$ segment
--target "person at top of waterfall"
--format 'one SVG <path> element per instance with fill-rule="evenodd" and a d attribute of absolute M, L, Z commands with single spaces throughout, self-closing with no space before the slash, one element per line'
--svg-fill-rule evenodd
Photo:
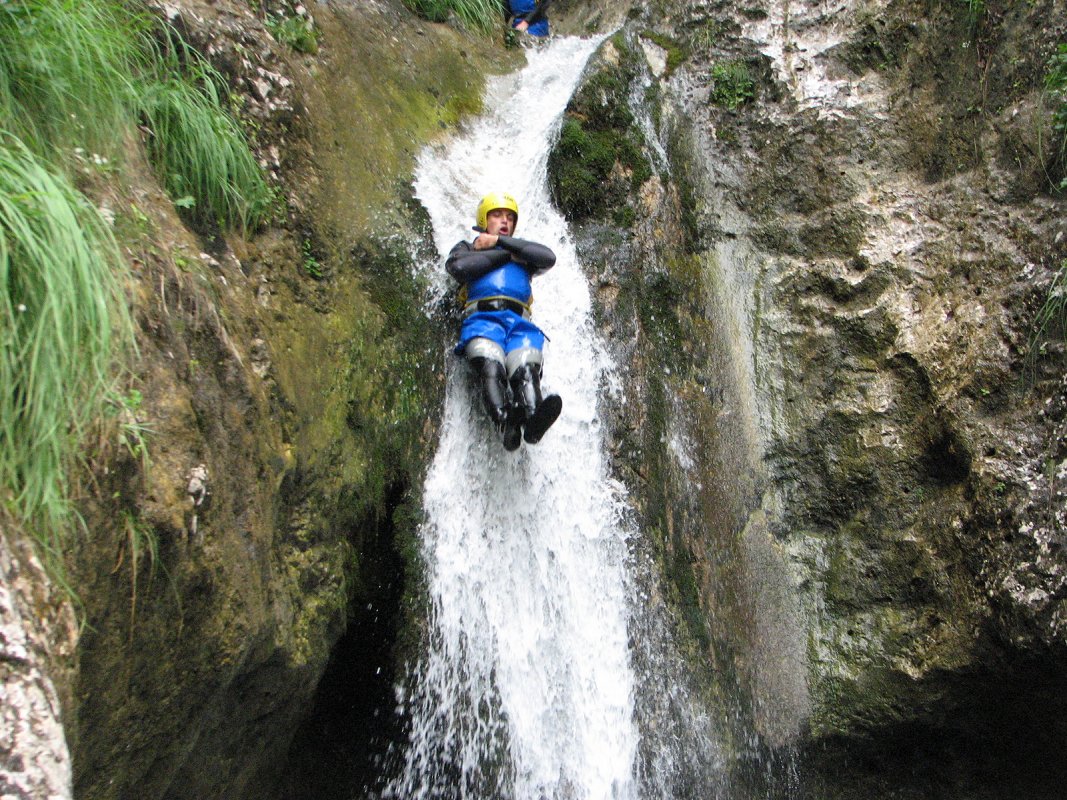
<path fill-rule="evenodd" d="M 549 33 L 549 24 L 547 16 L 547 8 L 552 0 L 507 0 L 511 25 L 514 29 L 536 37 L 547 37 Z"/>
<path fill-rule="evenodd" d="M 489 193 L 481 199 L 476 212 L 476 237 L 471 243 L 463 239 L 452 248 L 446 260 L 446 270 L 459 284 L 464 317 L 455 353 L 465 356 L 479 379 L 482 399 L 489 417 L 501 433 L 505 450 L 516 450 L 524 439 L 529 444 L 537 444 L 561 413 L 562 399 L 557 395 L 542 396 L 541 384 L 545 334 L 531 320 L 532 278 L 545 272 L 555 264 L 556 256 L 547 246 L 514 237 L 519 209 L 516 199 L 507 193 Z"/>

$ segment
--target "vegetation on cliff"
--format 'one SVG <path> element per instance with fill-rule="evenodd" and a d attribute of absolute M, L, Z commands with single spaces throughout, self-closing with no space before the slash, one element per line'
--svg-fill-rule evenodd
<path fill-rule="evenodd" d="M 612 39 L 613 62 L 610 69 L 597 70 L 585 81 L 568 106 L 559 138 L 549 155 L 549 178 L 553 201 L 569 220 L 577 221 L 610 214 L 621 227 L 626 227 L 633 218 L 632 196 L 652 174 L 651 164 L 643 150 L 645 142 L 628 103 L 640 64 L 638 50 L 620 34 Z"/>
<path fill-rule="evenodd" d="M 124 149 L 139 124 L 146 135 L 148 155 L 176 203 L 202 224 L 255 226 L 269 209 L 273 197 L 239 127 L 227 113 L 219 76 L 171 29 L 146 13 L 116 1 L 42 2 L 28 0 L 0 5 L 0 257 L 4 347 L 1 368 L 6 389 L 0 410 L 4 432 L 0 463 L 7 509 L 34 534 L 54 568 L 64 533 L 70 528 L 72 472 L 91 425 L 103 421 L 109 408 L 129 406 L 116 384 L 132 353 L 133 330 L 126 303 L 130 276 L 109 223 L 76 184 L 92 192 L 124 172 Z"/>
<path fill-rule="evenodd" d="M 414 11 L 429 20 L 436 22 L 444 22 L 453 16 L 459 20 L 461 24 L 472 30 L 487 33 L 500 25 L 503 8 L 499 0 L 404 0 L 405 4 Z"/>

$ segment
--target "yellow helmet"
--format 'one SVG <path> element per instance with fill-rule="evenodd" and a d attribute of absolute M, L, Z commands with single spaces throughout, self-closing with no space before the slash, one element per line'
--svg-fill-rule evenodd
<path fill-rule="evenodd" d="M 490 211 L 497 209 L 507 209 L 513 211 L 516 215 L 516 228 L 517 226 L 517 219 L 519 211 L 517 202 L 512 195 L 505 193 L 489 193 L 482 198 L 478 206 L 477 213 L 477 225 L 483 229 L 487 227 L 487 216 Z"/>

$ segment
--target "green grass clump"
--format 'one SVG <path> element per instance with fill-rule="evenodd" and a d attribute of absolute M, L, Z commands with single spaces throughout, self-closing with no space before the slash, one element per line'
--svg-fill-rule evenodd
<path fill-rule="evenodd" d="M 62 163 L 75 147 L 112 155 L 120 150 L 127 134 L 140 122 L 149 130 L 149 154 L 161 182 L 177 205 L 192 209 L 188 216 L 195 222 L 247 228 L 262 222 L 274 198 L 250 149 L 243 131 L 227 110 L 221 77 L 167 24 L 120 0 L 10 0 L 0 3 L 0 126 L 21 139 L 33 152 Z"/>
<path fill-rule="evenodd" d="M 986 4 L 985 0 L 958 0 L 962 5 L 966 7 L 966 18 L 969 26 L 973 33 L 981 21 L 985 14 L 986 8 Z"/>
<path fill-rule="evenodd" d="M 286 18 L 279 18 L 269 17 L 266 22 L 266 27 L 277 41 L 288 46 L 297 51 L 306 54 L 315 54 L 318 50 L 318 34 L 310 19 L 295 16 Z"/>
<path fill-rule="evenodd" d="M 711 73 L 712 87 L 710 98 L 713 104 L 730 109 L 735 109 L 746 103 L 751 102 L 755 97 L 755 83 L 746 65 L 738 60 L 724 63 L 716 64 Z"/>
<path fill-rule="evenodd" d="M 137 78 L 145 66 L 145 21 L 117 3 L 86 0 L 12 0 L 0 4 L 0 125 L 19 137 L 38 154 L 50 155 L 50 148 L 80 145 L 98 152 L 107 152 L 122 138 L 118 134 L 130 124 L 130 99 L 136 92 Z"/>
<path fill-rule="evenodd" d="M 1067 44 L 1060 44 L 1049 61 L 1045 81 L 1046 100 L 1051 106 L 1051 116 L 1053 135 L 1054 158 L 1063 166 L 1067 159 Z M 1063 178 L 1058 185 L 1060 189 L 1067 189 L 1067 178 Z"/>
<path fill-rule="evenodd" d="M 45 558 L 57 556 L 59 542 L 71 523 L 68 475 L 87 427 L 100 416 L 116 361 L 133 338 L 123 292 L 123 265 L 105 222 L 70 182 L 12 136 L 0 134 L 0 386 L 0 489 L 5 509 L 26 526 L 44 548 Z"/>
<path fill-rule="evenodd" d="M 503 8 L 499 0 L 404 0 L 405 4 L 420 16 L 435 22 L 446 22 L 453 14 L 466 29 L 488 34 L 499 28 L 503 14 Z"/>
<path fill-rule="evenodd" d="M 1047 342 L 1053 337 L 1067 338 L 1067 260 L 1063 260 L 1051 283 L 1045 300 L 1035 317 L 1034 324 L 1034 331 L 1031 337 L 1029 350 L 1031 359 L 1042 353 Z"/>
<path fill-rule="evenodd" d="M 266 217 L 272 206 L 273 194 L 248 146 L 242 130 L 233 118 L 223 112 L 216 79 L 211 72 L 201 70 L 203 78 L 197 81 L 180 74 L 144 86 L 137 101 L 150 133 L 148 147 L 151 161 L 168 195 L 198 224 L 215 223 L 222 227 L 254 228 Z"/>
<path fill-rule="evenodd" d="M 116 0 L 0 0 L 0 357 L 0 516 L 33 535 L 54 576 L 62 580 L 59 552 L 78 519 L 71 502 L 72 477 L 89 430 L 105 421 L 118 396 L 115 379 L 127 363 L 134 336 L 125 296 L 128 272 L 107 223 L 67 177 L 91 164 L 118 164 L 139 126 L 146 131 L 147 154 L 173 201 L 197 222 L 251 228 L 267 215 L 274 197 L 236 120 L 229 114 L 220 76 L 166 23 L 151 16 L 143 5 Z M 145 426 L 132 416 L 119 421 L 119 440 L 146 465 Z M 86 153 L 113 156 L 109 159 L 84 158 Z"/>

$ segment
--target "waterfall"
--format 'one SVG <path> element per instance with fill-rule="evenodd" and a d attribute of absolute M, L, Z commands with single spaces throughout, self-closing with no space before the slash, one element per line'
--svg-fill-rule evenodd
<path fill-rule="evenodd" d="M 520 73 L 491 80 L 486 97 L 486 114 L 455 139 L 421 154 L 415 192 L 430 214 L 438 250 L 445 254 L 458 239 L 469 239 L 479 197 L 491 190 L 508 190 L 521 204 L 516 235 L 546 244 L 557 253 L 556 267 L 534 281 L 534 319 L 551 339 L 545 349 L 544 389 L 563 395 L 563 415 L 539 445 L 508 454 L 488 422 L 461 362 L 450 363 L 441 441 L 423 490 L 426 519 L 421 531 L 429 602 L 429 647 L 401 699 L 412 728 L 403 764 L 386 795 L 407 798 L 502 798 L 570 800 L 637 797 L 638 733 L 634 707 L 635 679 L 628 637 L 634 588 L 624 516 L 625 490 L 609 477 L 598 416 L 598 394 L 612 387 L 612 367 L 591 321 L 591 297 L 564 220 L 552 206 L 545 181 L 549 146 L 585 63 L 601 39 L 556 38 L 545 47 L 527 50 L 528 64 Z M 440 263 L 424 266 L 436 296 L 454 290 Z"/>

